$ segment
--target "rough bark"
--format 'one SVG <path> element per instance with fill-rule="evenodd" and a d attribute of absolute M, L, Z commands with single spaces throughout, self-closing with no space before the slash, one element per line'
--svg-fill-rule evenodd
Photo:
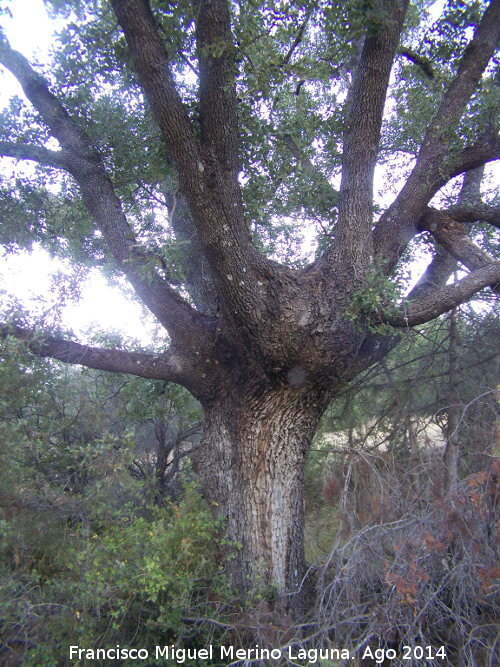
<path fill-rule="evenodd" d="M 205 430 L 203 442 L 197 453 L 196 470 L 202 482 L 205 495 L 213 503 L 218 515 L 225 518 L 231 554 L 228 564 L 232 579 L 239 592 L 244 593 L 257 585 L 273 590 L 275 595 L 286 592 L 288 597 L 281 604 L 281 610 L 288 611 L 291 607 L 297 612 L 304 602 L 308 587 L 304 579 L 306 573 L 303 526 L 304 516 L 303 483 L 305 466 L 312 437 L 330 394 L 288 385 L 278 389 L 269 389 L 260 394 L 246 392 L 244 387 L 234 387 L 224 399 L 205 406 Z M 301 371 L 297 370 L 299 383 Z"/>

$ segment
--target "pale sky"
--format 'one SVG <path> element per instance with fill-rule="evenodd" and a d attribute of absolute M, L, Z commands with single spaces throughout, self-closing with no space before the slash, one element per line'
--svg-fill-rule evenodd
<path fill-rule="evenodd" d="M 119 289 L 110 287 L 97 271 L 93 271 L 89 279 L 82 288 L 82 299 L 79 304 L 65 307 L 63 314 L 63 324 L 73 329 L 77 334 L 88 329 L 92 324 L 105 330 L 118 330 L 147 344 L 151 337 L 152 317 L 150 322 L 144 320 L 141 306 L 125 297 Z M 64 269 L 64 263 L 52 260 L 43 250 L 37 249 L 30 257 L 25 253 L 14 256 L 0 256 L 0 289 L 13 294 L 31 310 L 43 310 L 49 307 L 52 296 L 50 295 L 51 273 Z M 0 22 L 12 46 L 33 61 L 44 60 L 53 42 L 53 22 L 49 19 L 42 0 L 12 0 L 7 4 L 13 17 L 1 16 Z M 0 68 L 0 109 L 13 94 L 22 96 L 22 89 L 11 74 Z M 40 303 L 40 296 L 45 302 Z"/>

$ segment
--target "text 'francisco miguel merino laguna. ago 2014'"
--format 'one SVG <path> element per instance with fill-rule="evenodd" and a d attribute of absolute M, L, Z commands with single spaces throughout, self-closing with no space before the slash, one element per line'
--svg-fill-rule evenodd
<path fill-rule="evenodd" d="M 145 649 L 123 648 L 117 645 L 113 647 L 98 649 L 83 648 L 79 646 L 70 646 L 70 660 L 122 660 L 126 659 L 135 660 L 144 660 L 148 659 L 172 661 L 178 664 L 182 664 L 188 661 L 218 660 L 229 663 L 235 660 L 268 660 L 273 662 L 285 657 L 291 660 L 299 660 L 306 664 L 314 664 L 321 660 L 350 659 L 349 650 L 333 648 L 325 649 L 305 649 L 288 647 L 284 649 L 274 649 L 262 648 L 257 645 L 252 648 L 243 649 L 232 646 L 220 646 L 215 648 L 211 645 L 202 649 L 194 649 L 178 648 L 174 646 L 157 646 L 152 650 Z"/>

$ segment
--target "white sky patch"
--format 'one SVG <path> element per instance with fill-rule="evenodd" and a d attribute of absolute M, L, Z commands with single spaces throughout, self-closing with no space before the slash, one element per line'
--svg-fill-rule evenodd
<path fill-rule="evenodd" d="M 88 330 L 117 330 L 132 338 L 139 340 L 145 345 L 151 341 L 155 324 L 152 316 L 145 316 L 143 309 L 139 303 L 129 298 L 118 288 L 109 286 L 97 270 L 93 270 L 81 288 L 81 302 L 69 304 L 62 308 L 62 327 L 72 329 L 76 334 L 83 337 Z M 52 258 L 43 249 L 35 248 L 32 253 L 21 253 L 0 258 L 0 290 L 7 292 L 2 297 L 2 301 L 7 300 L 9 295 L 14 295 L 23 304 L 23 308 L 39 316 L 46 313 L 50 315 L 50 311 L 57 307 L 57 296 L 51 292 L 53 273 L 59 271 L 63 273 L 68 272 L 64 262 Z"/>
<path fill-rule="evenodd" d="M 11 0 L 6 5 L 12 16 L 2 15 L 0 19 L 1 25 L 12 47 L 20 52 L 34 63 L 47 61 L 47 57 L 54 40 L 54 22 L 50 20 L 42 0 Z M 10 97 L 14 95 L 23 96 L 22 88 L 13 75 L 2 68 L 0 76 L 0 108 L 4 107 Z"/>
<path fill-rule="evenodd" d="M 83 339 L 88 330 L 117 330 L 145 345 L 150 343 L 154 335 L 154 317 L 145 317 L 143 309 L 137 302 L 127 297 L 119 288 L 110 286 L 95 269 L 81 287 L 81 298 L 80 302 L 62 307 L 62 326 L 73 329 Z M 15 296 L 27 310 L 40 314 L 56 307 L 56 297 L 50 291 L 52 284 L 52 274 L 58 271 L 65 271 L 64 263 L 53 259 L 44 251 L 37 247 L 32 253 L 24 252 L 14 255 L 0 256 L 0 289 L 5 293 L 0 295 L 2 302 L 9 300 L 9 296 Z M 48 62 L 49 54 L 54 42 L 54 33 L 57 26 L 49 17 L 42 0 L 11 0 L 7 5 L 12 16 L 2 15 L 0 19 L 1 25 L 12 47 L 20 52 L 34 64 Z M 0 67 L 0 108 L 4 108 L 11 96 L 25 97 L 21 87 L 11 73 Z M 21 167 L 29 171 L 29 163 L 18 163 L 16 171 Z M 54 139 L 55 146 L 49 146 L 57 151 L 58 146 Z"/>
<path fill-rule="evenodd" d="M 40 52 L 47 53 L 52 45 L 54 24 L 49 18 L 42 0 L 12 0 L 6 4 L 12 16 L 3 15 L 1 20 L 2 26 L 6 33 L 12 47 L 20 51 L 28 58 L 37 57 Z"/>
<path fill-rule="evenodd" d="M 434 2 L 427 8 L 429 15 L 429 21 L 431 24 L 438 20 L 441 15 L 446 4 L 446 0 L 437 0 Z"/>

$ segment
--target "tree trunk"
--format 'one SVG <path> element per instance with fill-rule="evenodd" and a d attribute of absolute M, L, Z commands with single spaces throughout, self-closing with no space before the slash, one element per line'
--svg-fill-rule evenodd
<path fill-rule="evenodd" d="M 225 518 L 228 538 L 233 544 L 233 553 L 227 562 L 234 588 L 242 595 L 261 585 L 278 594 L 287 592 L 286 598 L 280 604 L 282 610 L 298 612 L 303 605 L 306 589 L 303 581 L 306 571 L 304 548 L 304 512 L 303 477 L 309 448 L 320 418 L 328 402 L 326 394 L 286 386 L 265 391 L 259 395 L 255 392 L 232 393 L 216 403 L 205 406 L 205 425 L 204 440 L 197 454 L 196 467 L 201 479 L 205 496 L 213 505 L 216 514 Z"/>

